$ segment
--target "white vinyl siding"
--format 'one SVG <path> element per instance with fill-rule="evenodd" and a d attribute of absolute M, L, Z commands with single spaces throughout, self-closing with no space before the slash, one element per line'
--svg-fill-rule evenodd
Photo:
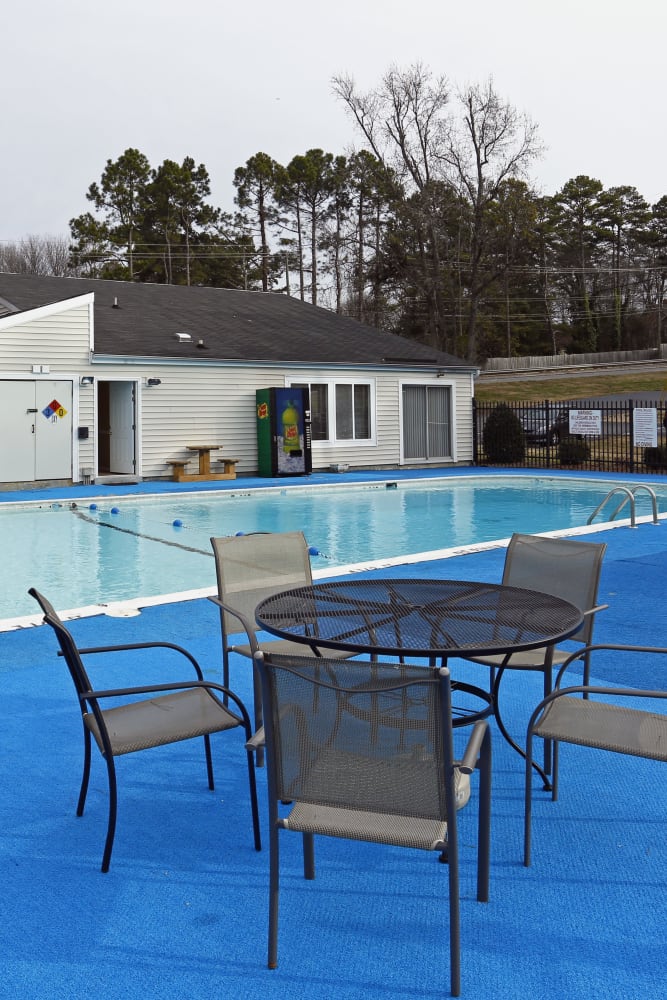
<path fill-rule="evenodd" d="M 39 310 L 39 317 L 31 320 L 27 318 L 30 314 L 21 314 L 0 318 L 0 369 L 4 372 L 10 370 L 25 375 L 31 373 L 33 365 L 49 365 L 53 374 L 78 370 L 89 363 L 91 335 L 90 322 L 91 311 L 87 304 L 56 311 Z"/>
<path fill-rule="evenodd" d="M 241 364 L 212 361 L 188 362 L 91 356 L 92 332 L 92 305 L 87 301 L 35 310 L 33 319 L 26 314 L 0 317 L 0 378 L 41 378 L 32 372 L 35 364 L 50 368 L 44 378 L 72 378 L 76 412 L 76 425 L 89 428 L 89 439 L 73 441 L 73 478 L 78 479 L 80 469 L 89 468 L 97 475 L 97 386 L 80 386 L 80 375 L 94 375 L 96 382 L 117 380 L 134 382 L 137 389 L 137 474 L 146 479 L 171 477 L 166 460 L 189 456 L 185 446 L 200 443 L 219 443 L 225 456 L 240 460 L 236 470 L 240 475 L 257 473 L 255 390 L 259 388 L 317 383 L 338 384 L 370 386 L 370 440 L 358 437 L 320 442 L 313 448 L 313 471 L 326 469 L 333 463 L 346 463 L 353 467 L 398 467 L 402 462 L 401 394 L 404 384 L 451 386 L 453 451 L 451 461 L 464 463 L 472 461 L 472 377 L 469 371 L 447 372 L 445 381 L 422 371 L 340 368 L 333 370 L 315 366 Z M 160 378 L 160 384 L 151 388 L 146 385 L 147 378 Z"/>

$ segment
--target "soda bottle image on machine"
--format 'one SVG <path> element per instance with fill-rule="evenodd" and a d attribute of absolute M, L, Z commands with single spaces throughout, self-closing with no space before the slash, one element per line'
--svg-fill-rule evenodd
<path fill-rule="evenodd" d="M 273 387 L 256 390 L 257 435 L 258 449 L 258 471 L 260 476 L 293 476 L 310 474 L 312 468 L 309 390 L 304 387 Z"/>
<path fill-rule="evenodd" d="M 288 454 L 292 454 L 299 451 L 301 447 L 299 427 L 299 412 L 291 399 L 283 410 L 281 419 L 282 423 L 283 439 L 283 451 Z"/>

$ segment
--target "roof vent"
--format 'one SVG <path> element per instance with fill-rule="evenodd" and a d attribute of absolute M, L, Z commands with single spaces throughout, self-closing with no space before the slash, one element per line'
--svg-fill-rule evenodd
<path fill-rule="evenodd" d="M 185 332 L 176 332 L 174 336 L 179 343 L 191 342 L 192 338 L 190 333 Z"/>

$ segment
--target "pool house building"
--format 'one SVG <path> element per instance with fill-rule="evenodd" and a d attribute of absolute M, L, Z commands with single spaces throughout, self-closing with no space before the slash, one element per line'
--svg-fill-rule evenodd
<path fill-rule="evenodd" d="M 187 448 L 204 443 L 215 447 L 220 458 L 233 459 L 236 473 L 250 475 L 258 472 L 256 391 L 272 387 L 309 389 L 313 470 L 469 465 L 473 457 L 472 397 L 477 370 L 473 365 L 423 344 L 394 335 L 282 294 L 88 279 L 0 274 L 0 484 L 105 482 L 171 478 L 174 463 L 193 457 Z"/>

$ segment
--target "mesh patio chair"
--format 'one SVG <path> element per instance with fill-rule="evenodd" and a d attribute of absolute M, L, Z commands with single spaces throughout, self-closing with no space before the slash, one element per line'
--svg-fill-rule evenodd
<path fill-rule="evenodd" d="M 268 949 L 268 968 L 277 967 L 279 883 L 279 831 L 288 829 L 302 834 L 305 879 L 315 878 L 314 835 L 321 835 L 444 852 L 448 861 L 451 995 L 460 993 L 459 869 L 456 812 L 470 799 L 470 773 L 480 768 L 477 871 L 477 900 L 488 902 L 490 822 L 491 760 L 490 732 L 485 721 L 474 723 L 462 760 L 454 760 L 449 670 L 404 664 L 284 656 L 260 651 L 254 656 L 262 684 L 266 736 L 270 832 L 270 883 Z"/>
<path fill-rule="evenodd" d="M 553 764 L 552 801 L 558 800 L 559 743 L 564 742 L 617 753 L 667 762 L 667 690 L 581 685 L 564 687 L 567 671 L 578 654 L 573 654 L 559 670 L 553 691 L 536 706 L 527 729 L 524 850 L 524 866 L 531 866 L 532 775 L 531 770 L 534 736 L 553 741 Z M 667 655 L 667 648 L 609 644 L 597 644 L 586 647 L 587 656 L 598 650 L 611 650 L 621 656 L 630 654 L 640 659 L 644 654 Z M 633 706 L 637 699 L 661 699 L 666 710 L 661 713 L 649 711 L 645 705 L 639 708 Z M 635 677 L 640 678 L 641 668 L 638 662 Z"/>
<path fill-rule="evenodd" d="M 597 605 L 597 599 L 602 562 L 607 544 L 513 533 L 506 552 L 502 581 L 505 585 L 539 591 L 567 600 L 583 611 L 584 621 L 581 629 L 569 639 L 581 646 L 576 658 L 582 660 L 584 684 L 589 682 L 589 655 L 586 648 L 592 641 L 596 613 L 606 608 L 607 604 Z M 560 648 L 551 646 L 513 653 L 509 658 L 502 655 L 470 657 L 471 661 L 489 666 L 497 721 L 503 736 L 519 753 L 523 752 L 506 730 L 500 711 L 499 698 L 500 683 L 505 670 L 526 670 L 542 672 L 544 697 L 552 690 L 553 671 L 572 655 L 572 648 Z M 551 770 L 550 748 L 548 740 L 545 744 L 544 770 L 534 762 L 534 768 L 542 775 L 546 791 L 551 787 L 547 776 Z"/>
<path fill-rule="evenodd" d="M 76 816 L 83 816 L 91 768 L 91 735 L 105 760 L 109 787 L 109 806 L 107 832 L 101 868 L 103 873 L 109 870 L 117 817 L 117 785 L 114 758 L 121 755 L 203 736 L 209 790 L 215 790 L 209 734 L 240 728 L 244 731 L 246 743 L 252 734 L 248 713 L 239 698 L 226 687 L 204 680 L 201 669 L 192 655 L 182 647 L 166 642 L 138 643 L 80 649 L 48 600 L 32 587 L 29 592 L 44 611 L 44 622 L 54 630 L 76 690 L 83 723 L 84 747 L 84 766 Z M 120 655 L 126 652 L 158 648 L 185 656 L 194 670 L 195 678 L 187 681 L 106 689 L 94 689 L 81 657 L 101 653 Z M 255 850 L 261 848 L 253 752 L 247 748 L 247 763 Z M 221 696 L 228 698 L 235 707 L 234 711 L 222 704 Z M 113 707 L 102 709 L 105 699 L 113 699 Z"/>
<path fill-rule="evenodd" d="M 258 647 L 256 635 L 255 608 L 261 600 L 281 591 L 312 584 L 312 574 L 308 547 L 303 531 L 273 533 L 255 533 L 238 536 L 211 538 L 216 566 L 218 597 L 212 599 L 220 609 L 223 669 L 223 684 L 228 686 L 230 682 L 229 660 L 231 652 L 250 659 Z M 262 647 L 284 654 L 303 655 L 308 647 L 290 640 L 262 638 Z M 256 731 L 262 727 L 261 691 L 258 675 L 254 672 L 254 721 Z M 346 658 L 344 651 L 321 648 L 316 652 L 323 657 Z M 247 632 L 247 642 L 230 643 L 230 635 Z M 262 762 L 261 740 L 258 744 L 258 765 Z"/>

